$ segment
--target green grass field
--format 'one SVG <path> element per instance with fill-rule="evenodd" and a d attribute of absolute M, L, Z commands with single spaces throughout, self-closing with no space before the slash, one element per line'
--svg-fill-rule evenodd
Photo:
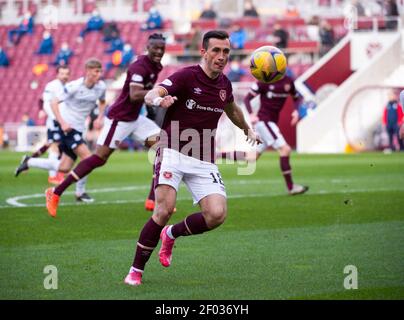
<path fill-rule="evenodd" d="M 248 176 L 237 176 L 237 165 L 220 165 L 228 195 L 228 219 L 220 228 L 202 235 L 177 239 L 172 266 L 167 269 L 160 266 L 155 251 L 146 268 L 143 285 L 136 288 L 125 286 L 123 280 L 132 262 L 135 246 L 140 230 L 151 214 L 142 208 L 150 184 L 151 170 L 145 153 L 115 153 L 107 165 L 91 174 L 88 181 L 88 191 L 96 200 L 95 204 L 76 205 L 71 191 L 64 196 L 56 220 L 49 217 L 44 206 L 44 191 L 47 186 L 47 172 L 34 169 L 14 179 L 13 172 L 21 157 L 18 153 L 0 152 L 0 299 L 347 299 L 404 299 L 404 154 L 302 155 L 294 154 L 292 160 L 295 182 L 310 185 L 310 190 L 307 195 L 292 197 L 286 195 L 284 183 L 279 171 L 278 156 L 274 153 L 265 154 L 258 163 L 255 174 Z M 190 213 L 198 211 L 192 204 L 191 198 L 184 186 L 178 194 L 177 212 L 171 222 L 178 222 Z M 44 267 L 52 264 L 58 269 L 58 290 L 44 289 Z M 344 267 L 352 264 L 358 269 L 358 290 L 344 289 Z"/>

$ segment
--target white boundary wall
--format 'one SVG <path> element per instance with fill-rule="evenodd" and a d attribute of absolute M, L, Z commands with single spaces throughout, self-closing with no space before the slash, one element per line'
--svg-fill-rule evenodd
<path fill-rule="evenodd" d="M 350 96 L 361 87 L 368 85 L 381 84 L 400 64 L 401 42 L 401 33 L 385 34 L 391 37 L 390 44 L 387 45 L 370 60 L 362 69 L 357 71 L 352 75 L 323 101 L 317 107 L 316 111 L 309 116 L 301 120 L 297 127 L 297 151 L 305 153 L 339 153 L 344 152 L 347 142 L 343 132 L 342 123 L 342 112 L 345 105 Z M 350 41 L 356 41 L 352 37 Z M 383 37 L 379 32 L 378 36 Z"/>

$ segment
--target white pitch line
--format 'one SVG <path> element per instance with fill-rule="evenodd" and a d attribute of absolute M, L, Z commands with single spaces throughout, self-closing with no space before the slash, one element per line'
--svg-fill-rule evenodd
<path fill-rule="evenodd" d="M 309 190 L 308 195 L 320 195 L 337 193 L 341 194 L 345 194 L 363 192 L 398 191 L 404 191 L 404 189 L 390 188 L 379 188 L 377 189 L 352 189 L 336 191 L 330 190 L 319 190 L 315 192 Z M 18 200 L 34 198 L 41 198 L 46 196 L 43 194 L 33 194 L 6 199 L 10 206 L 0 206 L 0 209 L 20 207 L 28 208 L 33 207 L 45 207 L 45 203 L 39 204 L 27 204 L 19 203 Z M 257 193 L 235 194 L 231 194 L 226 197 L 229 199 L 245 198 L 272 197 L 286 195 L 286 192 L 271 192 L 270 194 L 266 193 Z M 119 191 L 129 191 L 142 189 L 146 189 L 150 186 L 133 186 L 131 187 L 114 188 L 96 189 L 90 191 L 93 193 L 97 193 Z M 145 202 L 144 198 L 141 199 L 125 200 L 97 201 L 90 205 L 118 204 L 139 203 Z M 89 205 L 85 203 L 67 202 L 63 202 L 59 205 L 61 206 Z M 191 197 L 178 197 L 177 201 L 191 200 Z M 70 194 L 74 194 L 74 192 L 66 192 Z"/>
<path fill-rule="evenodd" d="M 36 198 L 41 198 L 45 196 L 45 195 L 46 194 L 42 193 L 41 194 L 37 194 L 18 196 L 6 199 L 6 204 L 7 202 L 10 206 L 17 207 L 25 207 L 30 205 L 18 202 L 21 200 L 31 199 Z M 103 193 L 119 191 L 130 191 L 137 190 L 146 189 L 149 187 L 145 185 L 146 186 L 133 186 L 127 187 L 111 188 L 97 189 L 93 189 L 92 188 L 91 193 Z M 69 191 L 65 193 L 68 194 L 74 194 L 74 192 L 73 191 Z"/>
<path fill-rule="evenodd" d="M 34 194 L 28 195 L 18 196 L 6 199 L 6 203 L 10 206 L 0 205 L 0 209 L 4 208 L 15 207 L 30 207 L 41 206 L 43 205 L 35 204 L 29 205 L 19 202 L 22 200 L 44 197 L 44 194 Z M 279 181 L 270 180 L 270 179 L 265 180 L 255 179 L 250 180 L 244 180 L 230 181 L 226 182 L 226 185 L 250 185 L 257 184 L 261 185 L 263 184 L 272 185 L 276 185 L 280 183 Z M 121 191 L 127 191 L 142 190 L 146 189 L 150 187 L 149 185 L 140 185 L 138 186 L 130 186 L 126 187 L 114 188 L 92 189 L 90 193 L 99 193 Z M 334 184 L 343 183 L 348 183 L 354 180 L 351 179 L 334 179 L 330 182 Z M 68 194 L 75 194 L 71 190 L 65 193 Z M 107 203 L 113 203 L 112 201 Z M 319 193 L 322 194 L 321 190 Z M 277 194 L 271 194 L 274 195 L 279 195 Z M 313 179 L 310 180 L 313 182 Z"/>
<path fill-rule="evenodd" d="M 13 197 L 6 199 L 6 203 L 10 206 L 0 206 L 0 208 L 17 207 L 25 207 L 40 206 L 44 205 L 39 205 L 33 204 L 31 205 L 22 203 L 19 201 L 36 198 L 42 198 L 46 194 L 42 193 L 38 194 L 25 195 Z M 143 190 L 151 187 L 148 185 L 140 185 L 138 186 L 119 187 L 117 188 L 112 187 L 108 188 L 96 189 L 89 190 L 89 192 L 94 193 L 101 193 L 121 191 L 126 191 Z M 241 180 L 237 181 L 230 181 L 227 185 L 253 184 L 260 184 L 264 183 L 269 184 L 278 184 L 279 182 L 268 180 Z M 69 191 L 64 194 L 74 194 L 74 191 Z M 109 203 L 120 203 L 118 202 L 106 202 Z"/>
<path fill-rule="evenodd" d="M 142 203 L 146 200 L 143 197 L 142 199 L 126 200 L 121 200 L 101 201 L 97 201 L 90 204 L 93 205 L 116 204 L 140 203 Z M 262 194 L 238 194 L 228 195 L 227 198 L 232 199 L 241 198 L 260 197 L 280 195 L 282 194 L 273 194 L 269 195 L 264 193 Z M 45 204 L 22 204 L 17 202 L 18 205 L 0 206 L 0 209 L 7 208 L 24 207 L 22 208 L 39 207 L 45 207 Z M 63 202 L 58 205 L 61 206 L 68 206 L 85 205 L 89 205 L 88 203 L 76 202 Z M 186 197 L 178 197 L 176 201 L 182 201 L 187 200 L 191 201 L 193 199 Z M 44 197 L 44 194 L 36 194 L 31 196 L 36 196 Z"/>

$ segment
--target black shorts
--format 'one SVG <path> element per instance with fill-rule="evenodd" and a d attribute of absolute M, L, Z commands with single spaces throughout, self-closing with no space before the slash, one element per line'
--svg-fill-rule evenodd
<path fill-rule="evenodd" d="M 64 153 L 74 160 L 76 160 L 78 156 L 74 153 L 74 149 L 75 149 L 81 144 L 85 143 L 85 142 L 82 137 L 82 133 L 76 130 L 73 129 L 67 133 L 63 133 L 60 129 L 61 135 L 61 142 L 59 146 L 59 148 L 60 152 Z"/>
<path fill-rule="evenodd" d="M 61 140 L 61 132 L 59 124 L 57 121 L 54 121 L 54 125 L 52 129 L 48 128 L 47 131 L 47 137 L 48 143 L 60 142 Z"/>

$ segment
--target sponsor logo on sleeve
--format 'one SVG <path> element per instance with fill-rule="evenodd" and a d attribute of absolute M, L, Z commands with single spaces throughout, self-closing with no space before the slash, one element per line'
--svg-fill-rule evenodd
<path fill-rule="evenodd" d="M 161 83 L 167 86 L 172 86 L 173 84 L 171 80 L 167 79 L 166 79 Z"/>
<path fill-rule="evenodd" d="M 133 74 L 131 80 L 135 82 L 141 82 L 143 81 L 143 77 L 141 75 L 137 74 Z"/>

